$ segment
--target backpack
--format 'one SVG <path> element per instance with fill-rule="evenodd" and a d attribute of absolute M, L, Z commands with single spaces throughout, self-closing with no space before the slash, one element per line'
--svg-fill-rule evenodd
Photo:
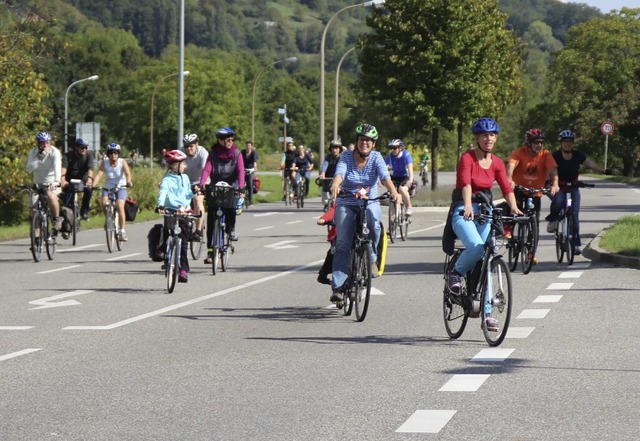
<path fill-rule="evenodd" d="M 152 261 L 159 262 L 163 261 L 165 257 L 164 228 L 163 224 L 155 224 L 150 230 L 147 236 L 148 240 L 148 248 L 149 256 Z"/>

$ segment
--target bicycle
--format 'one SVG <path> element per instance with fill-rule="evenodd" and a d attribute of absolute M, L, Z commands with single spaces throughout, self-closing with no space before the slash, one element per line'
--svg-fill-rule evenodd
<path fill-rule="evenodd" d="M 235 250 L 231 240 L 231 236 L 230 232 L 226 232 L 226 217 L 222 209 L 236 209 L 236 190 L 225 182 L 219 182 L 212 186 L 208 187 L 208 196 L 213 199 L 211 205 L 216 211 L 216 218 L 214 223 L 210 247 L 212 250 L 212 273 L 216 276 L 218 264 L 224 273 L 228 267 L 229 254 L 233 254 Z"/>
<path fill-rule="evenodd" d="M 193 228 L 193 220 L 201 218 L 201 214 L 196 216 L 177 211 L 165 209 L 164 217 L 172 218 L 167 229 L 168 235 L 166 243 L 166 250 L 164 264 L 165 274 L 167 285 L 167 289 L 169 293 L 173 293 L 181 268 L 180 258 L 182 249 L 182 240 L 180 236 L 182 228 L 179 224 L 179 219 L 188 219 L 190 223 L 190 228 Z"/>
<path fill-rule="evenodd" d="M 121 240 L 118 232 L 119 220 L 119 214 L 116 205 L 117 193 L 121 187 L 117 186 L 111 188 L 97 187 L 96 190 L 108 190 L 108 202 L 105 208 L 105 223 L 104 227 L 106 236 L 106 241 L 108 250 L 111 254 L 116 247 L 119 252 L 121 249 Z"/>
<path fill-rule="evenodd" d="M 254 196 L 253 187 L 253 179 L 255 171 L 255 168 L 245 168 L 245 183 L 247 190 L 247 196 L 244 200 L 244 204 L 243 208 L 246 209 L 253 204 L 253 194 Z"/>
<path fill-rule="evenodd" d="M 405 241 L 408 236 L 408 229 L 412 219 L 406 213 L 406 206 L 402 200 L 398 203 L 390 203 L 388 212 L 389 222 L 389 227 L 388 236 L 392 243 L 394 243 L 397 237 L 397 231 L 400 230 L 400 236 L 402 241 Z M 401 210 L 398 213 L 398 204 Z"/>
<path fill-rule="evenodd" d="M 376 198 L 368 198 L 363 190 L 355 193 L 341 192 L 337 197 L 358 199 L 364 201 L 359 206 L 359 210 L 356 216 L 356 229 L 350 253 L 350 260 L 347 279 L 345 285 L 342 302 L 336 302 L 337 309 L 342 309 L 345 316 L 350 316 L 355 306 L 356 321 L 361 322 L 365 319 L 368 309 L 371 292 L 372 266 L 372 247 L 367 220 L 367 203 L 389 198 L 388 192 Z"/>
<path fill-rule="evenodd" d="M 333 180 L 333 177 L 328 177 L 322 178 L 318 177 L 315 181 L 316 185 L 322 188 L 321 189 L 323 207 L 323 211 L 326 212 L 330 209 L 333 201 L 331 199 L 329 195 L 331 184 Z"/>
<path fill-rule="evenodd" d="M 189 234 L 189 247 L 191 256 L 194 260 L 198 260 L 202 254 L 202 250 L 206 241 L 206 227 L 203 223 L 201 233 L 199 239 L 197 239 L 196 231 L 198 230 L 198 222 L 191 222 L 191 226 Z M 191 204 L 192 210 L 195 205 L 195 197 Z M 204 213 L 200 213 L 196 218 L 201 219 Z"/>
<path fill-rule="evenodd" d="M 57 245 L 55 236 L 52 235 L 51 218 L 48 201 L 49 184 L 33 184 L 20 186 L 20 188 L 28 191 L 31 199 L 37 194 L 35 202 L 31 208 L 30 235 L 30 249 L 35 262 L 39 262 L 42 258 L 43 244 L 46 251 L 46 253 L 49 260 L 53 260 L 56 250 Z"/>
<path fill-rule="evenodd" d="M 500 245 L 495 237 L 503 232 L 503 222 L 517 222 L 522 218 L 518 216 L 503 216 L 501 208 L 495 207 L 491 213 L 487 204 L 481 203 L 480 212 L 474 215 L 475 219 L 481 222 L 490 222 L 490 232 L 485 243 L 485 250 L 482 258 L 471 271 L 464 275 L 459 293 L 452 292 L 448 286 L 448 277 L 464 248 L 456 248 L 454 254 L 445 256 L 444 273 L 445 285 L 443 293 L 443 313 L 446 332 L 451 339 L 458 339 L 464 331 L 469 317 L 482 319 L 481 325 L 485 339 L 490 346 L 497 346 L 501 344 L 505 337 L 509 327 L 512 309 L 512 283 L 509 269 L 501 254 L 498 253 Z M 492 330 L 487 327 L 487 320 L 490 316 L 500 322 L 499 330 Z"/>
<path fill-rule="evenodd" d="M 531 195 L 538 193 L 545 195 L 550 193 L 550 188 L 532 188 L 516 185 L 515 190 L 524 196 L 521 201 L 520 208 L 523 212 L 526 220 L 515 223 L 513 227 L 512 237 L 507 244 L 509 268 L 512 272 L 516 270 L 519 258 L 521 263 L 521 268 L 524 275 L 528 274 L 537 260 L 535 256 L 539 239 L 539 214 L 536 212 Z"/>
<path fill-rule="evenodd" d="M 421 178 L 422 182 L 422 185 L 425 186 L 429 182 L 428 179 L 428 167 L 427 162 L 421 162 L 420 165 L 420 170 L 419 174 Z"/>
<path fill-rule="evenodd" d="M 77 242 L 77 234 L 80 228 L 80 223 L 81 219 L 80 214 L 80 210 L 78 202 L 78 193 L 84 193 L 84 185 L 81 179 L 71 179 L 69 182 L 73 192 L 74 192 L 73 201 L 71 208 L 72 212 L 71 227 L 72 245 L 75 246 Z"/>
<path fill-rule="evenodd" d="M 578 181 L 574 183 L 566 183 L 567 189 L 564 207 L 560 210 L 556 224 L 557 226 L 554 234 L 557 262 L 562 263 L 565 252 L 568 265 L 572 265 L 575 257 L 575 244 L 576 236 L 574 222 L 574 214 L 572 204 L 571 188 L 594 188 L 595 184 L 587 184 L 582 181 Z"/>
<path fill-rule="evenodd" d="M 292 206 L 294 198 L 293 187 L 291 179 L 291 169 L 284 169 L 284 185 L 283 192 L 284 190 L 284 195 L 283 199 L 285 203 L 285 206 Z"/>
<path fill-rule="evenodd" d="M 301 175 L 300 181 L 298 183 L 297 187 L 297 191 L 296 204 L 297 208 L 304 208 L 305 190 L 306 182 L 304 176 L 305 175 Z"/>

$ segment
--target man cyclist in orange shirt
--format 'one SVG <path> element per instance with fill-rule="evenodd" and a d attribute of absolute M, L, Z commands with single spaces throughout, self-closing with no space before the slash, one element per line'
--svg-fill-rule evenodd
<path fill-rule="evenodd" d="M 552 196 L 559 191 L 557 165 L 550 151 L 543 147 L 545 135 L 541 129 L 533 128 L 526 132 L 525 136 L 524 145 L 515 150 L 510 156 L 506 165 L 506 172 L 513 188 L 517 185 L 530 188 L 543 188 L 547 182 L 551 182 L 550 195 Z M 540 215 L 542 193 L 526 195 L 516 189 L 515 193 L 518 205 L 521 208 L 523 198 L 532 196 L 538 223 Z M 505 228 L 505 237 L 511 237 L 510 226 Z"/>

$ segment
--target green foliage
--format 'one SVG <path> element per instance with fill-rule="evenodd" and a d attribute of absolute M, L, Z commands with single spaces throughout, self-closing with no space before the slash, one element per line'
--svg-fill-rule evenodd
<path fill-rule="evenodd" d="M 610 228 L 606 230 L 599 243 L 600 247 L 614 253 L 630 256 L 640 257 L 640 218 L 637 216 L 625 216 L 620 219 Z"/>

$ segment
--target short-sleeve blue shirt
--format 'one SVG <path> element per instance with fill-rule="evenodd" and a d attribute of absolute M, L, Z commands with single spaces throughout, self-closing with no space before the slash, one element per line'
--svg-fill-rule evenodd
<path fill-rule="evenodd" d="M 363 168 L 359 169 L 355 163 L 354 156 L 355 150 L 351 151 L 345 151 L 341 156 L 337 166 L 335 176 L 341 176 L 343 180 L 341 188 L 351 193 L 355 193 L 362 188 L 369 189 L 369 198 L 376 198 L 379 196 L 378 187 L 378 182 L 386 180 L 390 177 L 387 167 L 381 154 L 375 150 L 371 152 L 368 160 Z M 349 198 L 338 198 L 338 203 L 348 205 L 358 205 L 358 200 Z"/>

